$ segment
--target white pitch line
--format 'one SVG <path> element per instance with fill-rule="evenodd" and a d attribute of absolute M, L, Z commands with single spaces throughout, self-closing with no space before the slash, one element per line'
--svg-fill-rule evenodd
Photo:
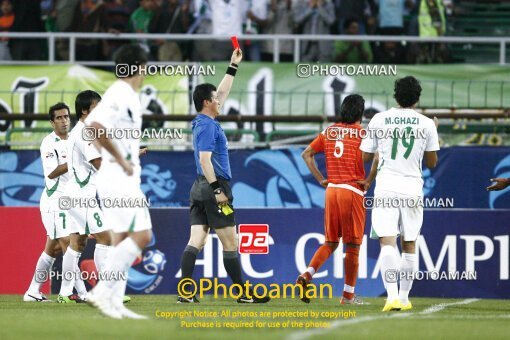
<path fill-rule="evenodd" d="M 475 314 L 471 314 L 469 315 L 450 315 L 448 316 L 448 320 L 457 319 L 463 320 L 467 320 L 472 319 L 472 320 L 483 319 L 510 319 L 510 314 L 494 315 L 485 315 Z M 423 315 L 421 316 L 417 315 L 413 315 L 412 318 L 417 320 L 424 319 L 431 319 L 438 318 L 432 315 Z"/>
<path fill-rule="evenodd" d="M 480 300 L 478 299 L 467 299 L 462 301 L 450 303 L 444 303 L 432 306 L 419 313 L 419 314 L 423 315 L 424 314 L 430 314 L 438 312 L 448 307 L 458 305 L 462 305 L 469 304 Z"/>
<path fill-rule="evenodd" d="M 374 321 L 375 320 L 391 318 L 405 318 L 420 315 L 429 315 L 443 310 L 448 307 L 458 305 L 465 305 L 481 300 L 479 299 L 466 299 L 461 301 L 449 303 L 443 303 L 432 306 L 419 313 L 412 313 L 392 314 L 388 315 L 386 314 L 378 316 L 370 316 L 341 320 L 337 320 L 331 323 L 330 327 L 321 329 L 314 329 L 307 331 L 300 331 L 292 334 L 287 338 L 290 340 L 302 340 L 325 333 L 342 326 Z"/>

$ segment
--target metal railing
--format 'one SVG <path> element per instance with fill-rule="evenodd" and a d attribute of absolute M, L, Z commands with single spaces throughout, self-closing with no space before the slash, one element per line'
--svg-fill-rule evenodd
<path fill-rule="evenodd" d="M 288 147 L 289 145 L 300 146 L 306 145 L 318 135 L 323 129 L 323 125 L 315 123 L 315 129 L 285 130 L 274 130 L 266 134 L 265 138 L 261 138 L 257 131 L 245 129 L 224 129 L 225 133 L 229 141 L 229 149 L 235 149 L 258 148 L 277 148 Z M 450 121 L 440 123 L 438 130 L 439 133 L 453 135 L 487 134 L 493 136 L 499 134 L 507 135 L 510 134 L 510 125 L 506 124 L 499 124 L 494 121 Z M 42 128 L 11 128 L 7 130 L 4 141 L 0 143 L 0 148 L 16 150 L 21 149 L 37 149 L 45 136 L 54 130 L 49 127 Z M 149 139 L 145 138 L 140 142 L 152 151 L 163 150 L 188 150 L 192 148 L 191 129 L 181 129 L 184 136 L 184 139 Z M 16 136 L 19 138 L 12 138 Z"/>
<path fill-rule="evenodd" d="M 0 64 L 24 64 L 22 65 L 69 63 L 76 63 L 76 43 L 77 39 L 120 40 L 157 40 L 194 41 L 206 40 L 229 41 L 229 36 L 214 36 L 207 34 L 152 34 L 130 33 L 115 34 L 111 33 L 72 33 L 50 32 L 0 32 L 0 37 L 15 38 L 46 39 L 48 43 L 48 60 L 44 61 L 0 61 Z M 409 43 L 455 43 L 478 44 L 499 44 L 499 64 L 504 66 L 507 62 L 506 57 L 506 46 L 510 41 L 510 37 L 455 37 L 449 36 L 429 38 L 414 36 L 402 36 L 330 35 L 275 35 L 262 34 L 258 35 L 245 35 L 239 36 L 239 40 L 264 41 L 273 41 L 273 62 L 279 63 L 280 41 L 293 41 L 294 63 L 300 63 L 301 45 L 303 41 L 358 41 L 383 42 L 387 41 Z M 55 53 L 56 39 L 65 39 L 69 41 L 69 59 L 65 61 L 57 61 Z M 104 66 L 113 65 L 112 61 L 80 61 L 80 64 L 87 65 Z"/>
<path fill-rule="evenodd" d="M 432 80 L 422 80 L 423 93 L 419 109 L 426 114 L 455 115 L 459 118 L 468 118 L 472 115 L 477 115 L 485 117 L 503 115 L 508 115 L 510 110 L 510 98 L 507 94 L 510 90 L 510 81 Z M 268 118 L 272 112 L 272 117 L 292 115 L 298 120 L 298 116 L 330 115 L 334 112 L 327 112 L 326 106 L 327 99 L 332 96 L 345 96 L 351 92 L 306 91 L 292 90 L 258 91 L 232 90 L 229 95 L 229 99 L 234 99 L 237 103 L 232 107 L 237 109 L 240 116 L 256 115 L 255 109 L 248 104 L 251 96 L 267 96 L 270 100 L 270 113 L 265 113 Z M 192 104 L 189 100 L 190 91 L 182 90 L 176 90 L 170 91 L 158 90 L 154 93 L 156 98 L 167 98 L 161 109 L 169 114 L 154 116 L 153 120 L 181 120 L 178 116 L 196 113 Z M 45 108 L 59 101 L 71 103 L 81 89 L 56 91 L 48 90 L 37 91 L 39 103 Z M 393 91 L 381 91 L 356 91 L 356 94 L 362 95 L 365 99 L 365 105 L 367 109 L 377 107 L 376 102 L 387 108 L 394 106 Z M 20 100 L 20 96 L 26 92 L 7 90 L 0 90 L 0 97 L 13 108 L 17 106 Z M 177 105 L 185 96 L 187 104 Z"/>

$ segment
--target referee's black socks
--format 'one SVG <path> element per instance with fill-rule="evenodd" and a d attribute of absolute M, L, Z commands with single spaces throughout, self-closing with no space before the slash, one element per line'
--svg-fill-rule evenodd
<path fill-rule="evenodd" d="M 191 278 L 194 270 L 197 255 L 199 251 L 200 250 L 190 245 L 187 245 L 183 253 L 181 261 L 182 278 Z"/>
<path fill-rule="evenodd" d="M 223 251 L 223 263 L 225 268 L 233 283 L 243 286 L 244 282 L 242 280 L 242 271 L 239 259 L 237 250 L 235 251 Z"/>

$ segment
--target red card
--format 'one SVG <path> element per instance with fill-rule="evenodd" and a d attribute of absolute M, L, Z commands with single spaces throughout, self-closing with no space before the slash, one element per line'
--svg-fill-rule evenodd
<path fill-rule="evenodd" d="M 232 44 L 235 50 L 236 49 L 240 49 L 240 46 L 238 41 L 237 36 L 232 36 L 231 38 Z"/>

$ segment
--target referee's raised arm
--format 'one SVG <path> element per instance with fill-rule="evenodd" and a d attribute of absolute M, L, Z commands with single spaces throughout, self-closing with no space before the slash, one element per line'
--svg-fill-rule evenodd
<path fill-rule="evenodd" d="M 219 85 L 217 90 L 218 100 L 220 104 L 220 107 L 222 107 L 229 93 L 233 83 L 234 77 L 236 74 L 239 64 L 242 59 L 242 53 L 241 49 L 235 49 L 232 55 L 230 64 L 225 75 Z"/>

